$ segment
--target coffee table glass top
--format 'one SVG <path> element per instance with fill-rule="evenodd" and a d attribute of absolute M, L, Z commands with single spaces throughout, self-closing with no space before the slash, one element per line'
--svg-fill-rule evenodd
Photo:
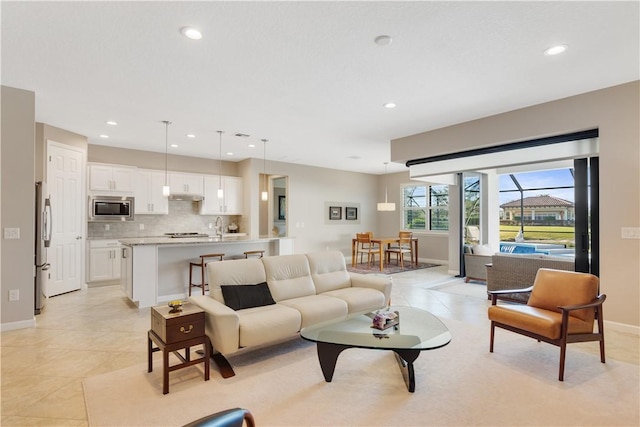
<path fill-rule="evenodd" d="M 301 329 L 301 337 L 310 341 L 344 345 L 361 348 L 384 349 L 404 349 L 427 350 L 439 348 L 448 344 L 451 340 L 451 334 L 447 327 L 435 316 L 425 310 L 404 306 L 391 306 L 390 310 L 399 312 L 399 322 L 397 326 L 381 330 L 372 327 L 372 318 L 366 314 L 352 315 L 342 320 L 326 322 Z"/>

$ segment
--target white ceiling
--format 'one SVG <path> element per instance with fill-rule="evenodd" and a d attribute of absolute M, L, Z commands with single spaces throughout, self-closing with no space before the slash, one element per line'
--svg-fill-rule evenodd
<path fill-rule="evenodd" d="M 169 153 L 218 159 L 218 130 L 223 130 L 223 159 L 233 161 L 263 156 L 262 138 L 268 139 L 266 158 L 272 160 L 369 173 L 383 173 L 391 139 L 639 79 L 639 2 L 249 2 L 2 2 L 2 84 L 36 92 L 36 120 L 87 136 L 90 143 L 161 152 L 165 151 L 165 129 L 162 120 L 170 120 L 169 141 L 180 145 Z M 181 26 L 196 26 L 204 35 L 198 42 L 180 35 Z M 543 56 L 543 50 L 555 44 L 568 44 L 567 52 L 556 57 Z M 378 46 L 373 39 L 382 33 L 394 37 L 390 45 Z M 389 172 L 405 170 L 405 165 L 389 164 Z M 388 100 L 398 104 L 392 111 L 381 107 Z M 108 119 L 120 123 L 115 127 L 104 124 Z M 249 134 L 248 138 L 235 137 L 236 133 Z"/>

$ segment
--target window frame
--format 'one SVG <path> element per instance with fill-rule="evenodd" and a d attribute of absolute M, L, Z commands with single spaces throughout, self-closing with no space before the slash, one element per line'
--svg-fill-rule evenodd
<path fill-rule="evenodd" d="M 409 182 L 400 185 L 400 198 L 401 202 L 400 206 L 401 216 L 400 214 L 401 229 L 411 231 L 418 234 L 424 234 L 445 235 L 449 233 L 451 226 L 449 221 L 450 217 L 449 207 L 450 205 L 450 187 L 448 184 L 426 183 L 421 183 Z M 409 207 L 405 206 L 405 189 L 410 187 L 423 187 L 424 189 L 427 207 Z M 407 210 L 421 211 L 425 211 L 425 229 L 408 228 L 407 220 Z M 437 209 L 446 211 L 446 215 L 447 229 L 432 229 L 432 212 Z M 441 187 L 446 188 L 446 205 L 431 205 L 431 201 L 432 195 L 430 190 L 434 187 Z"/>

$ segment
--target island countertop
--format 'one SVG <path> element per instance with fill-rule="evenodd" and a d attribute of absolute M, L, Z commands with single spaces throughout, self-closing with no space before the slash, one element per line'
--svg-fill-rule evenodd
<path fill-rule="evenodd" d="M 127 246 L 150 245 L 179 245 L 202 244 L 250 243 L 269 242 L 281 240 L 278 238 L 250 238 L 246 236 L 232 236 L 224 235 L 223 237 L 215 236 L 198 237 L 178 238 L 167 237 L 163 236 L 116 239 L 122 244 Z"/>

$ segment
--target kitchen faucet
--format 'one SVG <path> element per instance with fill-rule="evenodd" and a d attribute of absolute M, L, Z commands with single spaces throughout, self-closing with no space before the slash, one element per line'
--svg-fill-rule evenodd
<path fill-rule="evenodd" d="M 222 216 L 218 216 L 215 221 L 215 226 L 216 234 L 220 237 L 222 238 L 223 232 L 223 221 L 221 217 Z"/>

